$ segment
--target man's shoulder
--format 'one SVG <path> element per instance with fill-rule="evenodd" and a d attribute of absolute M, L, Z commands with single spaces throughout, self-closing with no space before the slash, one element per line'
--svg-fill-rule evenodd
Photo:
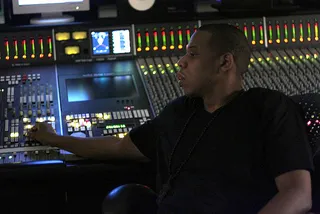
<path fill-rule="evenodd" d="M 266 88 L 256 87 L 254 88 L 250 88 L 247 92 L 253 95 L 254 96 L 262 96 L 260 97 L 264 96 L 275 97 L 283 96 L 287 97 L 286 96 L 283 92 L 276 90 Z"/>
<path fill-rule="evenodd" d="M 280 91 L 266 88 L 262 88 L 256 87 L 258 88 L 250 88 L 247 92 L 250 98 L 252 98 L 253 101 L 261 102 L 265 104 L 275 104 L 283 102 L 291 102 L 292 100 L 291 98 L 284 93 Z"/>
<path fill-rule="evenodd" d="M 299 106 L 291 97 L 280 91 L 271 89 L 263 88 L 252 88 L 247 91 L 249 95 L 249 99 L 254 103 L 252 104 L 258 105 L 264 110 L 273 110 L 278 112 L 281 111 L 286 111 L 290 109 L 299 109 Z"/>

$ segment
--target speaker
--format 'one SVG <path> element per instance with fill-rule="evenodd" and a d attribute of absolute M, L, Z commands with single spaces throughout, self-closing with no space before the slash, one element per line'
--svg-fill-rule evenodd
<path fill-rule="evenodd" d="M 176 17 L 182 18 L 185 16 L 191 18 L 195 13 L 195 9 L 194 5 L 193 0 L 117 0 L 118 18 L 123 20 L 138 21 L 152 21 L 171 18 Z"/>

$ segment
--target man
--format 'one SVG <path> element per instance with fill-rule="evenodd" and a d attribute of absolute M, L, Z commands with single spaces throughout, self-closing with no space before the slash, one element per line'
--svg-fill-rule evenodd
<path fill-rule="evenodd" d="M 253 214 L 305 214 L 312 206 L 310 172 L 313 168 L 305 130 L 305 124 L 296 105 L 284 95 L 278 92 L 259 88 L 246 91 L 242 90 L 242 76 L 247 70 L 251 53 L 246 39 L 242 32 L 229 25 L 203 25 L 192 37 L 187 47 L 187 52 L 178 63 L 181 69 L 177 75 L 180 84 L 186 95 L 171 102 L 159 116 L 143 125 L 134 129 L 122 140 L 112 137 L 90 138 L 82 139 L 54 134 L 52 129 L 47 124 L 38 124 L 30 134 L 32 138 L 46 144 L 59 147 L 85 157 L 99 159 L 129 158 L 137 160 L 157 160 L 162 188 L 158 199 L 159 213 L 186 213 Z"/>

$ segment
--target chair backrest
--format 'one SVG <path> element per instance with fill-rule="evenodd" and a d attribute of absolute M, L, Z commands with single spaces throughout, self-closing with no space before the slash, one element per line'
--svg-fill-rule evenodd
<path fill-rule="evenodd" d="M 300 105 L 303 111 L 307 127 L 309 141 L 311 145 L 311 146 L 314 156 L 319 152 L 320 140 L 320 94 L 312 93 L 307 93 L 309 94 L 296 95 L 291 97 L 294 101 Z"/>

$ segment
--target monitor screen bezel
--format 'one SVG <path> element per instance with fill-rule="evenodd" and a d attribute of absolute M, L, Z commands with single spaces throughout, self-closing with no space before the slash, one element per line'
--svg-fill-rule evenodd
<path fill-rule="evenodd" d="M 69 3 L 59 3 L 32 5 L 19 5 L 19 0 L 12 0 L 13 14 L 37 14 L 42 13 L 40 14 L 47 13 L 57 13 L 68 12 L 85 11 L 89 11 L 90 9 L 90 0 L 83 0 L 83 2 Z"/>
<path fill-rule="evenodd" d="M 133 44 L 134 42 L 132 36 L 132 32 L 131 27 L 127 26 L 123 27 L 109 28 L 99 28 L 89 29 L 90 48 L 91 57 L 94 58 L 102 58 L 115 57 L 128 56 L 132 56 L 133 54 L 133 48 L 134 48 Z M 112 32 L 119 30 L 127 30 L 129 31 L 130 45 L 130 52 L 128 53 L 123 53 L 115 54 L 113 49 L 112 38 Z M 108 54 L 94 54 L 93 51 L 92 37 L 91 34 L 93 32 L 108 32 L 109 34 L 109 45 L 110 53 Z"/>

